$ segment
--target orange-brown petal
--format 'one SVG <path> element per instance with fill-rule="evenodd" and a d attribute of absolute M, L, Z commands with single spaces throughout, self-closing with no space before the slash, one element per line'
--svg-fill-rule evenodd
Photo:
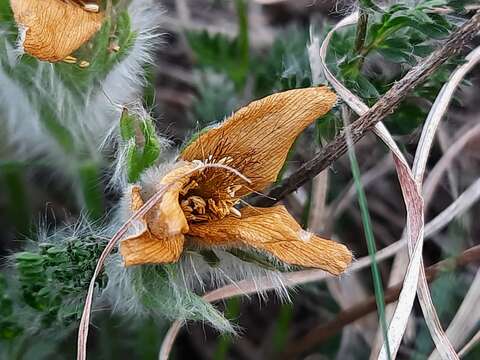
<path fill-rule="evenodd" d="M 181 190 L 189 181 L 192 175 L 191 172 L 195 167 L 193 164 L 185 162 L 180 164 L 166 175 L 159 181 L 159 185 L 170 185 L 161 199 L 146 215 L 146 221 L 148 228 L 154 236 L 160 239 L 167 238 L 188 232 L 188 225 L 187 220 L 179 202 L 179 195 Z"/>
<path fill-rule="evenodd" d="M 352 261 L 352 255 L 346 246 L 333 241 L 321 238 L 302 229 L 299 225 L 282 205 L 270 208 L 246 208 L 241 211 L 243 217 L 237 218 L 230 216 L 221 220 L 204 223 L 191 224 L 188 234 L 201 244 L 208 246 L 231 246 L 246 245 L 269 253 L 288 264 L 321 269 L 336 275 L 342 273 Z"/>
<path fill-rule="evenodd" d="M 85 11 L 81 6 L 68 1 L 56 0 L 11 0 L 11 5 L 14 15 L 15 20 L 18 25 L 26 29 L 26 33 L 23 43 L 24 50 L 31 55 L 43 61 L 56 62 L 62 60 L 76 50 L 86 42 L 100 29 L 104 14 Z"/>
<path fill-rule="evenodd" d="M 184 241 L 184 236 L 181 234 L 165 239 L 159 239 L 155 237 L 146 229 L 144 232 L 134 237 L 123 240 L 120 244 L 120 252 L 124 259 L 125 266 L 129 266 L 145 264 L 162 264 L 176 262 L 179 258 L 183 251 Z"/>
<path fill-rule="evenodd" d="M 322 116 L 332 108 L 336 101 L 336 95 L 326 87 L 314 87 L 310 88 L 291 90 L 275 94 L 254 102 L 239 110 L 220 125 L 202 134 L 184 149 L 180 157 L 188 161 L 209 159 L 218 161 L 226 158 L 226 164 L 236 169 L 253 181 L 249 186 L 252 190 L 261 191 L 272 182 L 276 180 L 278 174 L 286 159 L 289 150 L 297 136 L 302 131 L 316 119 Z M 216 179 L 203 185 L 204 197 L 208 197 L 218 189 L 232 185 L 232 175 L 222 169 L 207 169 L 210 175 L 205 178 Z M 250 192 L 245 186 L 236 194 L 241 196 Z M 243 183 L 237 178 L 237 183 Z"/>

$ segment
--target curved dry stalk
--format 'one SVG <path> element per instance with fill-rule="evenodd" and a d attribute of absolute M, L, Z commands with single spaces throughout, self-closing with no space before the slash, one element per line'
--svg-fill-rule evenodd
<path fill-rule="evenodd" d="M 480 178 L 475 182 L 450 205 L 431 221 L 425 225 L 424 234 L 425 240 L 428 240 L 439 231 L 450 223 L 452 219 L 462 214 L 466 211 L 476 202 L 480 199 Z M 255 281 L 251 280 L 243 280 L 211 291 L 203 296 L 204 300 L 211 302 L 228 299 L 237 296 L 246 296 L 262 291 L 266 292 L 275 289 L 277 286 L 265 277 Z M 284 274 L 284 285 L 292 287 L 309 283 L 322 281 L 328 278 L 332 278 L 332 275 L 320 270 L 305 270 Z M 161 356 L 159 359 L 166 360 L 171 350 L 172 346 L 179 331 L 181 329 L 182 321 L 176 321 L 172 323 L 171 327 L 163 341 L 160 351 Z M 378 261 L 383 261 L 393 256 L 401 250 L 407 245 L 407 240 L 403 237 L 402 239 L 378 251 L 376 257 Z M 350 273 L 362 270 L 370 266 L 371 260 L 369 256 L 365 256 L 355 261 L 349 269 Z"/>
<path fill-rule="evenodd" d="M 120 240 L 125 234 L 133 222 L 139 219 L 147 213 L 163 196 L 168 189 L 169 186 L 164 185 L 135 213 L 130 217 L 114 235 L 110 240 L 97 261 L 94 273 L 92 276 L 87 293 L 78 332 L 77 345 L 77 360 L 86 360 L 86 351 L 89 328 L 91 309 L 96 279 L 100 273 L 107 258 Z"/>
<path fill-rule="evenodd" d="M 389 337 L 390 347 L 394 358 L 398 350 L 414 303 L 418 279 L 418 273 L 420 273 L 420 285 L 421 293 L 419 297 L 425 308 L 424 315 L 431 314 L 425 318 L 437 346 L 441 347 L 445 346 L 443 353 L 450 357 L 455 354 L 452 347 L 448 347 L 448 340 L 436 320 L 437 316 L 430 298 L 428 287 L 425 277 L 422 273 L 423 265 L 422 261 L 423 225 L 423 200 L 420 193 L 419 180 L 411 170 L 403 155 L 388 131 L 381 121 L 374 126 L 374 132 L 385 142 L 392 152 L 407 210 L 407 223 L 406 227 L 411 259 L 407 271 L 404 282 L 404 288 L 399 298 L 399 303 L 389 327 Z M 335 31 L 341 28 L 356 23 L 359 15 L 355 13 L 342 20 L 327 34 L 320 51 L 320 56 L 326 77 L 343 100 L 359 115 L 365 114 L 369 109 L 362 101 L 341 84 L 328 69 L 325 62 L 329 42 Z M 416 153 L 423 159 L 428 155 L 431 143 L 423 146 L 419 146 L 420 151 Z M 385 344 L 381 351 L 379 358 L 387 358 Z"/>
<path fill-rule="evenodd" d="M 456 156 L 459 155 L 466 145 L 476 138 L 480 136 L 480 123 L 476 123 L 472 128 L 469 124 L 468 129 L 464 132 L 454 141 L 429 173 L 424 183 L 423 192 L 426 209 L 429 203 L 432 198 L 436 188 L 441 179 L 443 174 L 449 167 Z"/>
<path fill-rule="evenodd" d="M 359 140 L 372 129 L 377 122 L 382 120 L 398 107 L 400 103 L 414 88 L 420 84 L 439 68 L 444 62 L 464 48 L 466 43 L 475 37 L 480 30 L 480 12 L 478 12 L 468 20 L 444 41 L 438 47 L 433 53 L 415 66 L 400 80 L 393 85 L 377 102 L 370 110 L 350 125 L 352 135 L 354 142 Z M 347 146 L 342 132 L 310 160 L 306 162 L 293 173 L 271 188 L 267 195 L 276 199 L 280 200 L 300 187 L 347 152 Z M 257 198 L 254 203 L 259 206 L 270 206 L 277 202 L 267 198 Z"/>
<path fill-rule="evenodd" d="M 192 174 L 200 170 L 207 168 L 221 168 L 231 172 L 237 176 L 250 183 L 250 180 L 238 171 L 226 165 L 220 164 L 201 163 L 197 166 L 176 179 L 172 179 L 172 182 L 168 185 L 159 184 L 159 188 L 157 192 L 136 211 L 120 228 L 109 241 L 98 260 L 88 288 L 78 332 L 77 343 L 77 360 L 86 360 L 87 344 L 91 311 L 96 280 L 102 269 L 107 258 L 119 241 L 120 241 L 134 221 L 138 220 L 145 216 L 162 198 L 174 183 L 181 178 Z"/>
<path fill-rule="evenodd" d="M 295 338 L 290 341 L 286 348 L 285 359 L 289 359 L 296 358 L 311 349 L 316 347 L 341 331 L 346 326 L 350 324 L 358 324 L 359 320 L 371 313 L 376 311 L 376 298 L 372 295 L 361 301 L 356 301 L 343 310 L 338 313 L 335 318 L 325 323 L 320 324 L 308 330 L 308 332 L 300 337 Z M 460 267 L 464 267 L 470 264 L 479 262 L 480 258 L 480 245 L 476 245 L 466 250 L 458 256 L 448 258 L 430 266 L 426 270 L 427 279 L 431 284 L 442 272 L 450 272 Z M 402 288 L 402 281 L 389 286 L 385 291 L 385 301 L 388 303 L 396 301 Z"/>
<path fill-rule="evenodd" d="M 387 110 L 381 107 L 388 104 L 388 110 L 407 94 L 410 89 L 422 81 L 450 56 L 461 48 L 466 40 L 472 38 L 480 26 L 480 14 L 477 14 L 449 38 L 444 45 L 429 57 L 420 65 L 411 70 L 405 78 L 394 86 L 379 102 L 370 110 L 356 122 L 358 127 L 352 126 L 354 136 L 354 140 L 358 140 L 368 129 L 385 116 Z M 296 174 L 272 190 L 273 197 L 281 197 L 300 186 L 312 174 L 316 174 L 346 151 L 345 143 L 343 138 L 337 138 L 322 152 L 311 161 L 303 166 Z M 413 254 L 412 260 L 407 273 L 405 284 L 410 286 L 403 289 L 404 296 L 400 298 L 400 304 L 404 304 L 403 308 L 397 309 L 404 319 L 408 319 L 415 295 L 420 268 L 423 222 L 422 216 L 413 216 L 413 219 L 406 220 L 414 226 L 409 228 L 412 236 L 408 237 L 414 240 L 410 243 L 416 244 Z M 266 292 L 275 286 L 264 279 L 259 283 L 245 280 L 213 291 L 204 297 L 207 301 L 213 301 L 251 292 L 257 292 L 259 288 Z M 404 166 L 401 152 L 395 157 L 402 183 L 410 183 L 403 197 L 411 199 L 406 206 L 410 205 L 409 213 L 416 215 L 423 212 L 422 198 L 418 198 L 419 191 L 417 182 L 409 182 L 412 177 L 408 167 Z M 309 270 L 285 275 L 286 285 L 290 286 L 311 281 L 317 281 L 328 277 L 324 272 L 316 270 Z M 381 260 L 396 253 L 400 249 L 407 244 L 407 240 L 401 240 L 382 250 L 377 253 L 377 260 Z M 351 271 L 362 268 L 371 264 L 368 257 L 358 261 L 352 266 Z M 460 198 L 442 213 L 444 216 L 443 220 L 447 219 L 460 209 L 452 206 L 458 202 Z M 378 131 L 384 141 L 388 143 L 390 139 L 380 124 Z M 394 332 L 395 341 L 400 343 L 403 332 Z M 173 338 L 164 339 L 164 344 L 173 344 Z M 460 205 L 461 209 L 466 209 L 466 201 Z M 174 338 L 179 331 L 170 333 Z M 397 144 L 393 142 L 390 147 L 395 148 Z M 424 233 L 427 237 L 427 226 Z M 480 190 L 480 186 L 476 186 L 476 190 Z M 180 325 L 173 323 L 176 327 Z"/>
<path fill-rule="evenodd" d="M 169 329 L 165 336 L 164 340 L 162 344 L 158 358 L 160 360 L 168 360 L 170 354 L 175 340 L 178 334 L 182 327 L 182 321 L 176 320 Z"/>
<path fill-rule="evenodd" d="M 427 160 L 436 130 L 440 120 L 447 109 L 454 91 L 465 75 L 475 64 L 476 51 L 474 50 L 467 58 L 468 62 L 459 68 L 452 75 L 450 80 L 442 89 L 426 121 L 415 158 L 412 174 L 403 156 L 388 132 L 381 122 L 376 124 L 374 130 L 391 149 L 395 157 L 400 180 L 402 180 L 401 174 L 405 173 L 404 180 L 401 184 L 403 190 L 405 185 L 404 196 L 412 189 L 419 190 L 415 183 L 422 183 Z M 413 267 L 414 260 L 419 262 L 420 279 L 418 293 L 420 302 L 430 331 L 437 347 L 443 354 L 445 358 L 458 358 L 444 333 L 433 304 L 425 277 L 421 255 L 417 258 L 413 258 L 410 263 Z M 334 32 L 342 27 L 355 24 L 359 15 L 355 13 L 347 17 L 337 24 L 327 35 L 320 50 L 320 56 L 326 77 L 343 100 L 356 112 L 361 115 L 368 111 L 368 107 L 357 97 L 342 85 L 331 73 L 325 63 L 326 54 L 329 42 Z M 416 234 L 417 238 L 412 236 L 409 243 L 410 257 L 414 251 L 413 245 L 422 241 L 423 213 L 423 205 L 419 194 L 416 203 L 411 203 L 411 213 L 415 218 L 409 217 L 409 204 L 407 204 L 407 231 L 413 229 L 408 225 L 409 220 L 419 228 L 411 233 Z M 403 309 L 403 315 L 400 316 L 400 310 L 396 311 L 399 328 L 404 329 L 397 332 L 397 328 L 393 328 L 399 347 L 401 338 L 396 334 L 404 332 L 413 303 L 415 297 L 414 293 L 399 299 L 405 299 L 406 304 L 411 304 Z M 413 283 L 417 281 L 414 277 L 414 273 L 411 273 Z M 385 347 L 379 357 L 385 356 Z M 405 281 L 410 278 L 406 276 Z"/>
<path fill-rule="evenodd" d="M 424 184 L 423 189 L 424 202 L 426 211 L 433 194 L 444 172 L 447 171 L 449 166 L 457 155 L 461 152 L 465 145 L 480 135 L 480 124 L 476 124 L 472 129 L 470 126 L 466 132 L 460 131 L 463 134 L 451 144 L 440 160 L 435 165 L 428 175 Z M 395 259 L 390 275 L 389 284 L 393 284 L 403 279 L 406 265 L 402 265 L 408 262 L 408 254 L 404 254 L 407 256 L 401 256 L 398 254 Z M 379 328 L 376 336 L 377 341 L 372 348 L 371 354 L 378 354 L 381 340 L 381 332 Z M 394 305 L 389 305 L 386 310 L 387 316 L 390 317 L 391 313 L 390 308 Z"/>
<path fill-rule="evenodd" d="M 480 60 L 480 48 L 475 48 L 466 58 L 467 62 L 455 70 L 451 75 L 447 83 L 443 86 L 432 107 L 425 122 L 416 152 L 412 170 L 416 181 L 421 184 L 423 180 L 427 162 L 437 128 L 449 105 L 458 86 L 464 77 Z M 435 344 L 438 352 L 443 359 L 458 359 L 458 356 L 443 329 L 432 301 L 426 277 L 422 259 L 420 259 L 420 275 L 417 292 L 422 309 L 426 322 Z M 412 255 L 414 242 L 409 247 L 410 258 Z M 386 347 L 382 347 L 380 358 L 385 348 Z M 397 311 L 395 309 L 394 318 Z"/>
<path fill-rule="evenodd" d="M 425 126 L 419 144 L 419 148 L 430 148 L 433 141 L 434 135 L 440 121 L 446 112 L 457 88 L 466 75 L 480 60 L 480 47 L 478 47 L 467 55 L 465 63 L 457 68 L 451 75 L 447 83 L 443 86 L 432 107 L 427 118 Z M 426 166 L 428 154 L 424 152 L 417 159 L 416 155 L 413 166 L 413 170 L 416 175 L 418 181 L 422 181 Z M 455 317 L 451 324 L 452 328 L 456 329 L 462 317 L 457 313 L 459 320 Z M 433 314 L 437 329 L 441 329 L 441 325 L 436 313 Z M 428 284 L 419 284 L 423 289 L 419 294 L 419 298 L 421 292 L 428 293 Z M 435 355 L 444 358 L 443 354 L 439 353 L 438 345 Z M 460 309 L 463 309 L 466 301 L 471 297 L 466 297 Z M 434 309 L 432 303 L 430 310 Z M 460 341 L 456 336 L 454 340 Z M 447 334 L 452 335 L 452 330 Z M 422 272 L 424 276 L 423 268 Z"/>

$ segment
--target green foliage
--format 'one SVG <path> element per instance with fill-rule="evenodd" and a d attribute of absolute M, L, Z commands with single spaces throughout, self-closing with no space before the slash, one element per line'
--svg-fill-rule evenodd
<path fill-rule="evenodd" d="M 185 281 L 179 277 L 182 272 L 179 268 L 179 264 L 169 264 L 167 265 L 144 265 L 140 267 L 131 268 L 130 274 L 130 281 L 135 297 L 140 303 L 142 307 L 142 311 L 157 317 L 170 319 L 207 321 L 215 328 L 222 332 L 234 333 L 234 330 L 229 322 L 209 303 L 182 284 L 178 285 L 178 281 Z"/>
<path fill-rule="evenodd" d="M 234 82 L 236 89 L 241 89 L 245 84 L 249 69 L 249 46 L 248 31 L 247 6 L 244 0 L 235 0 L 239 26 L 239 33 L 237 37 L 231 39 L 224 35 L 220 34 L 210 35 L 206 30 L 201 32 L 192 32 L 190 31 L 186 33 L 187 39 L 195 55 L 200 66 L 213 69 L 217 72 L 225 73 Z"/>
<path fill-rule="evenodd" d="M 98 258 L 105 245 L 103 240 L 95 238 L 76 238 L 58 244 L 48 243 L 42 243 L 32 250 L 17 253 L 13 259 L 21 297 L 13 304 L 9 291 L 7 295 L 7 283 L 4 278 L 0 276 L 0 321 L 1 327 L 0 338 L 6 340 L 15 338 L 26 331 L 30 332 L 38 330 L 35 326 L 47 329 L 56 326 L 66 326 L 78 320 L 81 315 L 83 302 L 95 265 L 91 258 Z M 101 275 L 97 281 L 97 286 L 102 289 L 106 286 L 107 279 L 105 275 Z"/>
<path fill-rule="evenodd" d="M 4 275 L 0 273 L 0 340 L 11 340 L 22 334 L 23 330 L 14 320 L 14 311 L 12 298 L 8 292 L 8 285 Z"/>
<path fill-rule="evenodd" d="M 120 133 L 122 138 L 127 144 L 127 171 L 128 181 L 131 183 L 137 182 L 143 171 L 154 165 L 160 155 L 161 149 L 160 142 L 152 121 L 150 118 L 142 120 L 132 114 L 125 108 L 122 113 L 120 120 Z M 137 139 L 139 133 L 141 133 L 141 139 Z"/>
<path fill-rule="evenodd" d="M 383 12 L 370 14 L 366 35 L 366 41 L 358 51 L 353 46 L 353 37 L 352 28 L 343 35 L 338 35 L 332 42 L 333 50 L 329 53 L 337 59 L 343 59 L 335 70 L 349 88 L 371 103 L 377 100 L 380 95 L 386 90 L 376 86 L 375 81 L 382 80 L 385 85 L 385 79 L 374 79 L 362 70 L 367 57 L 376 53 L 381 55 L 385 60 L 397 64 L 413 65 L 417 57 L 423 55 L 431 50 L 432 39 L 439 39 L 447 36 L 453 27 L 443 16 L 430 12 L 432 8 L 444 6 L 446 1 L 428 0 L 420 3 L 414 7 L 398 4 L 392 6 Z M 401 71 L 398 76 L 402 76 L 405 71 Z"/>
<path fill-rule="evenodd" d="M 322 145 L 332 140 L 336 136 L 338 132 L 342 127 L 342 121 L 337 109 L 333 109 L 328 113 L 321 118 L 316 121 L 315 126 L 315 137 L 317 142 Z"/>
<path fill-rule="evenodd" d="M 266 54 L 256 54 L 255 59 L 255 66 L 252 70 L 254 79 L 254 93 L 255 97 L 261 97 L 266 96 L 274 92 L 297 88 L 307 87 L 311 85 L 311 74 L 308 59 L 307 49 L 308 39 L 308 32 L 303 29 L 289 27 L 276 39 L 269 50 Z"/>
<path fill-rule="evenodd" d="M 435 47 L 434 41 L 447 35 L 456 27 L 449 17 L 431 11 L 452 4 L 443 0 L 423 0 L 413 7 L 400 4 L 396 4 L 382 11 L 371 0 L 364 4 L 367 17 L 364 40 L 360 49 L 355 49 L 355 28 L 351 28 L 335 33 L 331 42 L 327 60 L 329 67 L 345 85 L 370 105 L 375 102 L 421 58 L 429 54 Z M 238 38 L 232 41 L 221 35 L 214 36 L 190 32 L 188 36 L 190 44 L 197 58 L 201 75 L 198 83 L 200 97 L 195 104 L 193 116 L 203 126 L 220 119 L 245 102 L 243 90 L 239 88 L 231 69 L 233 63 L 240 61 L 241 57 L 236 51 Z M 250 52 L 250 64 L 248 74 L 254 84 L 252 98 L 258 98 L 279 91 L 312 85 L 306 49 L 308 42 L 308 31 L 288 28 L 283 35 L 278 37 L 267 52 Z M 412 132 L 424 121 L 426 111 L 415 98 L 433 100 L 458 60 L 453 60 L 443 66 L 421 86 L 412 92 L 412 96 L 402 104 L 399 110 L 388 119 L 387 124 L 394 134 L 407 134 Z M 332 139 L 342 127 L 335 111 L 317 121 L 316 131 L 318 141 L 322 144 Z M 229 87 L 226 81 L 215 84 L 208 73 L 208 69 L 213 70 L 233 82 L 237 86 Z M 379 71 L 371 68 L 371 63 L 379 58 L 389 65 L 387 71 Z M 240 66 L 234 67 L 239 70 L 244 68 Z"/>
<path fill-rule="evenodd" d="M 267 53 L 250 53 L 251 63 L 256 65 L 249 68 L 248 73 L 252 79 L 253 87 L 252 91 L 255 98 L 266 96 L 274 92 L 290 89 L 311 86 L 311 78 L 306 47 L 308 36 L 308 32 L 293 27 L 286 30 L 283 35 L 276 39 Z M 200 66 L 197 71 L 196 84 L 198 89 L 199 97 L 194 104 L 192 112 L 192 117 L 201 128 L 223 119 L 230 114 L 242 104 L 246 103 L 244 89 L 237 88 L 227 72 L 219 73 L 211 69 Z M 208 46 L 205 44 L 195 44 L 191 43 L 195 46 Z M 197 57 L 202 56 L 197 52 Z"/>
<path fill-rule="evenodd" d="M 449 1 L 437 0 L 420 1 L 416 6 L 412 7 L 401 4 L 396 4 L 382 11 L 365 10 L 369 20 L 364 24 L 366 32 L 365 41 L 359 50 L 354 48 L 355 29 L 351 28 L 335 33 L 330 44 L 327 61 L 329 67 L 344 84 L 361 98 L 369 105 L 375 103 L 381 95 L 388 91 L 392 84 L 401 79 L 412 66 L 421 58 L 430 54 L 435 48 L 435 40 L 443 38 L 456 28 L 450 17 L 436 13 L 431 10 L 449 5 Z M 456 58 L 449 61 L 438 70 L 421 86 L 416 88 L 408 99 L 403 102 L 400 107 L 386 122 L 392 134 L 408 134 L 415 130 L 426 118 L 426 110 L 420 105 L 426 101 L 433 101 L 454 67 L 458 64 L 460 59 Z M 388 66 L 386 71 L 372 65 L 381 62 Z"/>
<path fill-rule="evenodd" d="M 199 96 L 195 101 L 191 110 L 193 119 L 197 132 L 194 137 L 198 135 L 205 127 L 210 125 L 214 122 L 220 121 L 233 112 L 239 101 L 239 95 L 235 88 L 234 83 L 226 76 L 221 75 L 209 70 L 197 72 L 196 84 L 198 89 Z"/>

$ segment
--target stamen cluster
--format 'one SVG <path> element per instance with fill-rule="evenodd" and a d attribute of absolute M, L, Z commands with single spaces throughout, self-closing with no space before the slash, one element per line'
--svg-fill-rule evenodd
<path fill-rule="evenodd" d="M 243 186 L 236 184 L 229 185 L 225 188 L 223 183 L 214 194 L 209 194 L 201 190 L 201 184 L 205 182 L 207 177 L 203 170 L 186 184 L 180 192 L 180 205 L 188 222 L 197 222 L 222 219 L 231 214 L 237 217 L 241 217 L 241 212 L 234 206 L 240 202 L 239 197 L 235 195 Z M 203 163 L 213 163 L 225 165 L 233 161 L 232 157 L 225 157 L 217 161 L 210 155 Z M 212 184 L 212 177 L 208 181 Z"/>

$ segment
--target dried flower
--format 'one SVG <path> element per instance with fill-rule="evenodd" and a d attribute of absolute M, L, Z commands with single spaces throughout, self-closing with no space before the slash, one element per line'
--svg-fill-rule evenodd
<path fill-rule="evenodd" d="M 275 180 L 286 159 L 289 150 L 298 134 L 316 119 L 329 111 L 335 103 L 337 96 L 325 87 L 292 90 L 276 94 L 251 103 L 234 114 L 221 125 L 202 134 L 184 149 L 172 170 L 158 181 L 158 185 L 170 185 L 161 201 L 143 218 L 144 228 L 140 233 L 121 242 L 121 250 L 126 266 L 141 264 L 177 262 L 185 246 L 234 248 L 232 247 L 252 248 L 269 254 L 286 263 L 308 267 L 320 268 L 334 274 L 341 274 L 351 262 L 352 255 L 344 245 L 321 238 L 302 229 L 284 207 L 259 208 L 248 206 L 240 210 L 235 207 L 245 195 L 262 190 Z M 131 195 L 131 206 L 133 211 L 137 210 L 145 203 L 142 186 L 134 185 Z M 240 177 L 222 167 L 198 167 L 199 163 L 220 165 L 234 169 L 246 177 Z"/>
<path fill-rule="evenodd" d="M 61 61 L 85 43 L 100 29 L 102 22 L 103 14 L 94 12 L 80 4 L 69 1 L 57 0 L 11 0 L 11 5 L 15 19 L 21 30 L 21 34 L 20 38 L 24 51 L 37 58 L 44 61 L 55 62 Z"/>

